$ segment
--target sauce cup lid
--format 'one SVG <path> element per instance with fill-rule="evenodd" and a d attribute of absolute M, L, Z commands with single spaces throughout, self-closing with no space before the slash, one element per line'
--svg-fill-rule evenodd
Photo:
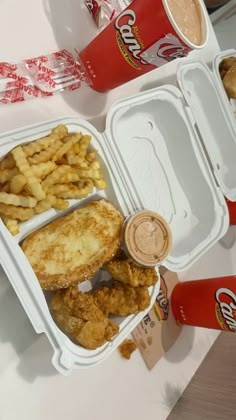
<path fill-rule="evenodd" d="M 170 251 L 172 243 L 172 235 L 168 224 L 160 215 L 154 212 L 146 210 L 143 210 L 136 213 L 127 220 L 124 229 L 124 245 L 131 258 L 140 265 L 151 267 L 157 265 L 166 258 Z"/>

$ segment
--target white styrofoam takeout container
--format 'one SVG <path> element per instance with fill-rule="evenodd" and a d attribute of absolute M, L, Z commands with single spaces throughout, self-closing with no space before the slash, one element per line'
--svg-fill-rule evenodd
<path fill-rule="evenodd" d="M 233 118 L 236 125 L 236 99 L 232 99 L 232 98 L 229 100 L 224 88 L 223 85 L 220 74 L 219 70 L 219 66 L 222 60 L 226 58 L 232 57 L 236 57 L 236 50 L 234 49 L 229 49 L 231 50 L 227 50 L 219 52 L 215 57 L 213 63 L 213 72 L 216 78 L 217 83 L 220 95 L 222 100 L 226 107 L 228 107 L 230 103 Z"/>
<path fill-rule="evenodd" d="M 181 66 L 178 72 L 178 78 L 181 90 L 173 86 L 165 86 L 148 91 L 120 101 L 112 106 L 107 116 L 105 133 L 101 134 L 90 124 L 83 120 L 68 118 L 47 122 L 11 132 L 0 136 L 0 158 L 17 145 L 30 141 L 45 135 L 60 122 L 66 124 L 71 132 L 80 131 L 92 135 L 92 146 L 98 150 L 99 158 L 103 162 L 105 176 L 108 181 L 108 191 L 90 195 L 88 199 L 71 201 L 72 208 L 98 197 L 106 197 L 111 201 L 127 216 L 138 210 L 145 208 L 160 213 L 170 225 L 173 236 L 173 246 L 169 256 L 163 263 L 165 267 L 177 272 L 186 269 L 202 255 L 226 233 L 229 223 L 229 215 L 223 194 L 232 200 L 236 200 L 236 169 L 233 158 L 236 151 L 236 137 L 229 114 L 221 100 L 216 83 L 209 69 L 201 63 L 191 63 Z M 0 261 L 37 333 L 46 333 L 54 349 L 52 363 L 59 372 L 66 374 L 75 366 L 80 368 L 92 366 L 104 360 L 134 328 L 149 309 L 137 315 L 116 319 L 120 326 L 120 332 L 111 342 L 95 350 L 88 350 L 72 342 L 55 324 L 50 314 L 47 304 L 47 296 L 42 291 L 35 275 L 27 259 L 18 244 L 27 234 L 64 213 L 50 210 L 21 224 L 20 234 L 13 238 L 0 220 Z M 159 283 L 150 289 L 152 306 L 159 289 Z M 98 276 L 103 276 L 102 271 Z"/>

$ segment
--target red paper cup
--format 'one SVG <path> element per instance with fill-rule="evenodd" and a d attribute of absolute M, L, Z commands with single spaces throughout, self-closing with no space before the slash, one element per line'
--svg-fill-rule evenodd
<path fill-rule="evenodd" d="M 236 202 L 232 202 L 227 199 L 226 198 L 226 203 L 228 208 L 230 220 L 230 225 L 236 225 Z"/>
<path fill-rule="evenodd" d="M 116 87 L 154 69 L 179 57 L 185 57 L 191 50 L 203 48 L 207 44 L 209 30 L 206 10 L 199 0 L 195 0 L 200 12 L 201 20 L 202 41 L 201 45 L 195 45 L 185 37 L 177 25 L 170 11 L 167 0 L 134 0 L 131 5 L 121 12 L 117 18 L 113 21 L 86 47 L 79 54 L 80 59 L 91 81 L 91 87 L 102 92 Z"/>
<path fill-rule="evenodd" d="M 176 320 L 182 324 L 183 324 L 221 330 L 232 332 L 236 332 L 236 276 L 230 276 L 226 277 L 222 277 L 202 280 L 189 281 L 177 284 L 174 289 L 171 296 L 171 303 L 172 311 Z"/>

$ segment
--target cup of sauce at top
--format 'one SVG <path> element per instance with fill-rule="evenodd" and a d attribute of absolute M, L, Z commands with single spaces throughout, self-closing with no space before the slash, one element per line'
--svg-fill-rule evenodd
<path fill-rule="evenodd" d="M 157 213 L 147 210 L 142 210 L 129 217 L 124 225 L 123 234 L 123 247 L 126 254 L 129 257 L 137 264 L 146 267 L 153 267 L 164 261 L 170 252 L 172 244 L 172 236 L 170 228 L 167 222 Z"/>

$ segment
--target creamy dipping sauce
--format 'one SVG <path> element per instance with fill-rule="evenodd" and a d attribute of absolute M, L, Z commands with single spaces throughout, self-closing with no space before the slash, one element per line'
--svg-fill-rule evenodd
<path fill-rule="evenodd" d="M 168 4 L 172 15 L 179 29 L 188 40 L 192 43 L 196 45 L 201 45 L 204 41 L 202 35 L 202 27 L 200 7 L 198 2 L 193 0 L 168 0 Z"/>

